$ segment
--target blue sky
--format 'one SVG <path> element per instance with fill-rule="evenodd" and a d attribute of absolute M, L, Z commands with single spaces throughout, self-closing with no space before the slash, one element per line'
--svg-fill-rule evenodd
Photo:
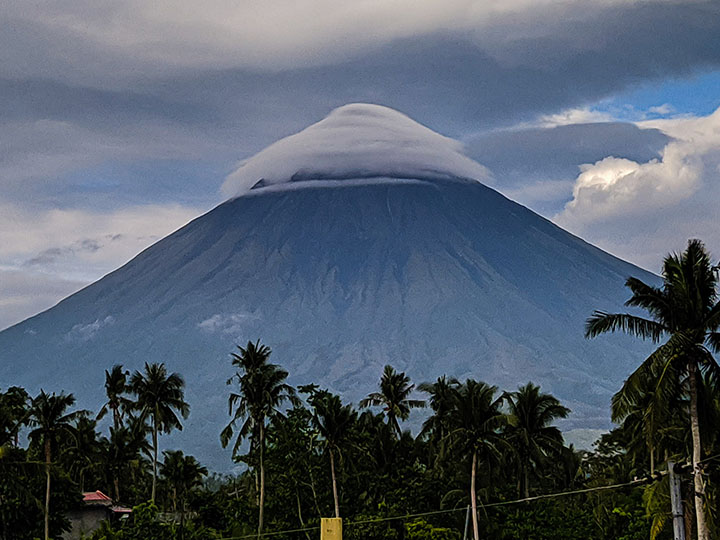
<path fill-rule="evenodd" d="M 720 257 L 720 232 L 716 226 L 720 189 L 720 95 L 720 6 L 713 2 L 603 0 L 595 2 L 537 0 L 414 2 L 406 1 L 270 0 L 260 3 L 213 0 L 204 3 L 72 0 L 65 2 L 9 2 L 0 7 L 0 201 L 0 329 L 55 304 L 61 298 L 119 266 L 148 245 L 222 201 L 221 185 L 238 164 L 278 139 L 299 131 L 348 102 L 369 102 L 393 107 L 428 127 L 465 143 L 466 154 L 489 168 L 493 187 L 608 251 L 655 271 L 666 252 L 681 249 L 689 237 L 699 236 Z"/>

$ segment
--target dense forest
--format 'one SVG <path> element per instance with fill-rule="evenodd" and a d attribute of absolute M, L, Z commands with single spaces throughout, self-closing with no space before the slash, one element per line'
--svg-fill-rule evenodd
<path fill-rule="evenodd" d="M 342 516 L 345 539 L 622 539 L 673 538 L 667 463 L 679 463 L 687 538 L 714 539 L 720 531 L 717 514 L 720 479 L 720 371 L 712 355 L 720 349 L 720 306 L 718 302 L 716 269 L 700 241 L 691 241 L 683 253 L 665 257 L 660 288 L 628 278 L 630 313 L 594 312 L 587 321 L 587 338 L 615 330 L 657 342 L 657 348 L 628 378 L 613 399 L 610 411 L 616 427 L 599 438 L 592 451 L 579 451 L 565 444 L 556 423 L 571 412 L 560 401 L 532 383 L 502 390 L 480 378 L 457 380 L 451 374 L 415 386 L 408 375 L 386 366 L 375 389 L 356 405 L 312 383 L 294 388 L 287 383 L 289 374 L 271 360 L 271 349 L 259 341 L 240 346 L 230 357 L 236 373 L 220 391 L 228 392 L 228 425 L 218 436 L 218 444 L 231 447 L 239 474 L 210 474 L 199 456 L 185 455 L 181 449 L 159 451 L 161 439 L 182 426 L 192 407 L 185 401 L 183 376 L 156 362 L 132 373 L 118 364 L 107 369 L 104 384 L 105 403 L 99 411 L 78 410 L 70 388 L 31 396 L 21 387 L 8 387 L 0 395 L 0 539 L 59 538 L 70 526 L 68 515 L 83 506 L 82 492 L 102 490 L 118 504 L 133 508 L 132 515 L 109 520 L 89 537 L 97 540 L 249 538 L 260 535 L 290 539 L 318 539 L 320 517 Z M 412 409 L 426 420 L 415 434 L 405 428 Z M 97 381 L 99 396 L 104 382 Z"/>

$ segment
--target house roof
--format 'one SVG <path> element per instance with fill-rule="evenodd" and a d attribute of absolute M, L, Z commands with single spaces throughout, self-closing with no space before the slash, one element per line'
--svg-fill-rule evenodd
<path fill-rule="evenodd" d="M 83 502 L 90 505 L 106 505 L 108 506 L 112 504 L 112 499 L 106 495 L 102 492 L 98 490 L 93 492 L 83 492 Z"/>

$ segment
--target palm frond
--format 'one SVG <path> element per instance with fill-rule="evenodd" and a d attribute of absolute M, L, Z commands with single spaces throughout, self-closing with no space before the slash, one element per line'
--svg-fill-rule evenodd
<path fill-rule="evenodd" d="M 652 320 L 629 314 L 612 314 L 601 311 L 594 311 L 590 318 L 587 319 L 585 327 L 585 337 L 590 338 L 595 337 L 601 334 L 609 332 L 621 331 L 644 339 L 650 339 L 656 342 L 660 341 L 667 332 L 667 328 L 662 324 Z"/>

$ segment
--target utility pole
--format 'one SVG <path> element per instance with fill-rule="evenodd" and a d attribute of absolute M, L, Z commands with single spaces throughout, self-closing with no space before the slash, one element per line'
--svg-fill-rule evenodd
<path fill-rule="evenodd" d="M 685 540 L 685 533 L 684 514 L 682 501 L 681 480 L 675 469 L 676 465 L 673 461 L 668 461 L 668 467 L 672 514 L 673 520 L 674 540 Z"/>
<path fill-rule="evenodd" d="M 466 515 L 465 525 L 464 529 L 463 540 L 467 540 L 468 529 L 469 525 L 470 515 L 470 507 L 469 505 L 467 506 Z"/>

